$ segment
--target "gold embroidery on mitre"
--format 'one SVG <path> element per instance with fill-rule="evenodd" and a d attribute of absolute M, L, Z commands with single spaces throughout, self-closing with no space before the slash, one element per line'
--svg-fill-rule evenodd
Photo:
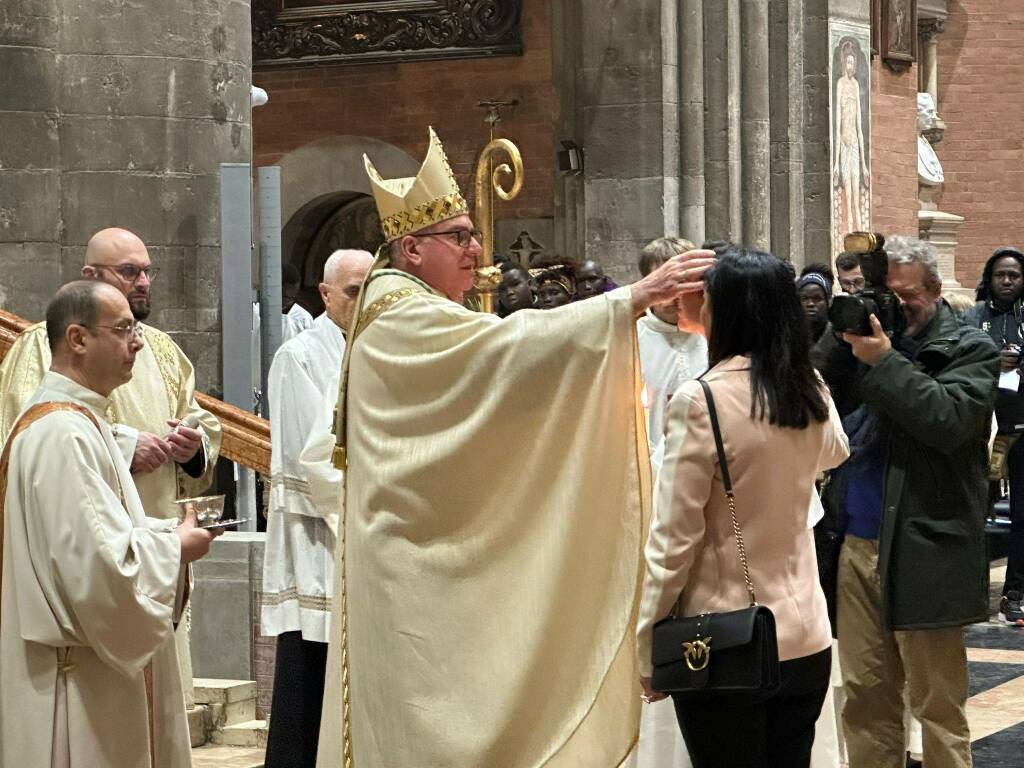
<path fill-rule="evenodd" d="M 382 178 L 368 157 L 364 153 L 364 163 L 370 182 L 385 238 L 388 242 L 445 220 L 468 213 L 468 206 L 460 191 L 452 170 L 438 136 L 431 127 L 429 131 L 430 141 L 427 154 L 416 176 L 386 180 Z"/>

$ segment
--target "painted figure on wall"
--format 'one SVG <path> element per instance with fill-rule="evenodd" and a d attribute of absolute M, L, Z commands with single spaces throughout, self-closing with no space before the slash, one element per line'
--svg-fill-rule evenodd
<path fill-rule="evenodd" d="M 906 0 L 898 0 L 890 5 L 890 22 L 892 30 L 890 44 L 890 48 L 892 52 L 912 54 L 912 45 L 910 37 L 910 11 Z"/>
<path fill-rule="evenodd" d="M 833 65 L 833 207 L 834 242 L 841 243 L 843 233 L 868 229 L 870 224 L 870 189 L 869 148 L 866 138 L 869 134 L 866 100 L 869 94 L 867 68 L 867 61 L 860 43 L 848 36 L 841 39 L 834 50 Z"/>

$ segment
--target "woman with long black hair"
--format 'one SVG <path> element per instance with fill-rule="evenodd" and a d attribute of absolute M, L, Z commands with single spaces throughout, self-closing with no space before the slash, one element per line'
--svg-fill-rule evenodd
<path fill-rule="evenodd" d="M 818 472 L 837 466 L 849 456 L 848 442 L 828 392 L 810 363 L 808 331 L 795 286 L 793 267 L 770 254 L 733 247 L 720 254 L 717 263 L 706 275 L 701 321 L 709 340 L 710 370 L 702 377 L 712 391 L 735 496 L 736 514 L 759 604 L 772 610 L 776 624 L 780 670 L 779 689 L 767 694 L 723 694 L 675 699 L 677 717 L 695 768 L 808 767 L 816 722 L 829 685 L 831 633 L 824 596 L 819 585 L 810 517 Z M 679 616 L 739 610 L 750 603 L 723 484 L 706 398 L 699 380 L 683 384 L 670 402 L 665 452 L 646 555 L 647 566 L 638 629 L 641 680 L 648 701 L 664 697 L 650 687 L 652 626 L 676 609 Z"/>

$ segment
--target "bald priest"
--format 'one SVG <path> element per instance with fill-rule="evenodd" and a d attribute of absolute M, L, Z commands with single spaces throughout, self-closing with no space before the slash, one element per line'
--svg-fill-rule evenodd
<path fill-rule="evenodd" d="M 213 534 L 196 527 L 194 518 L 181 523 L 148 518 L 105 416 L 111 392 L 131 378 L 136 356 L 144 344 L 124 294 L 104 283 L 79 281 L 63 287 L 47 309 L 47 332 L 53 362 L 15 422 L 0 459 L 0 764 L 4 768 L 188 768 L 191 764 L 189 735 L 172 626 L 182 607 L 181 571 L 208 551 Z"/>
<path fill-rule="evenodd" d="M 634 323 L 648 307 L 697 290 L 709 261 L 701 251 L 677 257 L 634 285 L 547 312 L 524 310 L 504 319 L 463 308 L 464 293 L 472 287 L 481 243 L 439 140 L 432 130 L 426 158 L 416 178 L 385 180 L 365 161 L 387 242 L 366 282 L 343 368 L 336 432 L 338 464 L 347 459 L 331 641 L 317 766 L 388 768 L 546 768 L 619 766 L 637 738 L 640 697 L 632 645 L 648 497 L 648 455 L 643 426 L 637 419 L 639 385 Z"/>

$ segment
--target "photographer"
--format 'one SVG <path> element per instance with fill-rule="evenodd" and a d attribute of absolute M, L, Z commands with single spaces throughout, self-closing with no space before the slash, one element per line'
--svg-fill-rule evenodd
<path fill-rule="evenodd" d="M 1001 374 L 1020 373 L 1022 365 L 1021 350 L 1024 337 L 1022 315 L 1022 295 L 1024 291 L 1024 254 L 1014 248 L 1004 247 L 996 250 L 986 263 L 976 297 L 979 302 L 964 315 L 965 322 L 986 332 L 1000 348 Z M 1004 376 L 998 391 L 995 411 L 1000 442 L 1010 443 L 1009 452 L 1003 451 L 1006 465 L 1005 472 L 1009 482 L 1011 530 L 1006 575 L 999 613 L 1002 620 L 1011 626 L 1024 626 L 1024 612 L 1021 608 L 1022 590 L 1024 586 L 1024 442 L 1017 437 L 1024 428 L 1024 396 L 1020 392 L 1019 379 Z"/>
<path fill-rule="evenodd" d="M 895 298 L 894 312 L 881 311 L 892 337 L 873 314 L 859 334 L 826 332 L 817 350 L 821 372 L 834 393 L 841 393 L 853 454 L 830 487 L 831 514 L 847 524 L 839 561 L 837 595 L 839 652 L 847 701 L 843 718 L 851 768 L 902 765 L 904 757 L 904 686 L 912 713 L 923 723 L 924 765 L 970 766 L 970 739 L 966 717 L 967 671 L 962 626 L 987 619 L 988 568 L 983 537 L 987 492 L 987 444 L 999 365 L 999 353 L 986 335 L 961 325 L 940 296 L 941 280 L 931 245 L 905 237 L 893 237 L 886 245 L 879 275 L 865 268 L 866 288 L 861 297 L 872 296 L 880 308 Z"/>

